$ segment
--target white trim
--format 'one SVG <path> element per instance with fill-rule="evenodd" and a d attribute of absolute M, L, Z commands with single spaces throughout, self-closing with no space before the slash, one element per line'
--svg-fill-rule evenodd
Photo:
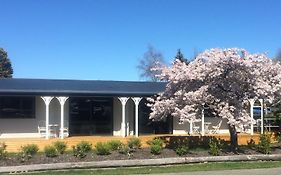
<path fill-rule="evenodd" d="M 65 97 L 61 96 L 62 97 L 56 97 L 60 104 L 61 110 L 61 115 L 60 120 L 61 118 L 60 131 L 60 138 L 63 139 L 64 137 L 64 105 L 66 101 L 69 97 Z"/>
<path fill-rule="evenodd" d="M 45 103 L 46 109 L 46 134 L 45 138 L 48 139 L 49 139 L 49 105 L 52 100 L 54 97 L 50 96 L 43 96 L 41 97 Z"/>
<path fill-rule="evenodd" d="M 193 122 L 191 120 L 189 123 L 190 128 L 188 129 L 190 129 L 189 134 L 192 135 L 193 133 Z"/>
<path fill-rule="evenodd" d="M 201 135 L 204 136 L 205 134 L 205 127 L 204 122 L 205 124 L 204 110 L 204 105 L 202 111 L 202 112 L 201 116 L 202 114 L 201 125 Z"/>
<path fill-rule="evenodd" d="M 261 134 L 264 134 L 264 108 L 263 99 L 259 99 L 260 105 L 261 103 L 260 109 L 261 107 Z"/>
<path fill-rule="evenodd" d="M 253 120 L 254 122 L 253 109 L 255 101 L 255 99 L 251 99 L 249 100 L 250 104 L 250 114 L 252 122 L 251 123 L 250 130 L 250 134 L 253 135 L 254 133 Z"/>
<path fill-rule="evenodd" d="M 126 126 L 125 122 L 126 118 L 125 112 L 126 114 L 126 107 L 125 109 L 126 105 L 127 101 L 128 101 L 129 97 L 118 97 L 118 98 L 120 101 L 122 105 L 122 114 L 121 129 L 121 133 L 122 137 L 125 137 L 126 135 Z"/>
<path fill-rule="evenodd" d="M 0 136 L 1 139 L 8 138 L 40 138 L 43 136 L 38 133 L 2 133 Z"/>
<path fill-rule="evenodd" d="M 139 104 L 142 99 L 142 97 L 132 97 L 134 98 L 130 98 L 133 100 L 135 104 L 135 136 L 138 137 L 139 135 L 138 120 L 139 116 L 138 112 L 139 108 Z"/>

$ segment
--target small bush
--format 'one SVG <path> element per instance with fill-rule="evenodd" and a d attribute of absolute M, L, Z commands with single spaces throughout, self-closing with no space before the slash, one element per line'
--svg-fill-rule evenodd
<path fill-rule="evenodd" d="M 146 142 L 150 145 L 159 145 L 162 149 L 164 145 L 164 141 L 161 139 L 157 138 L 153 140 Z"/>
<path fill-rule="evenodd" d="M 218 156 L 220 152 L 219 143 L 219 141 L 215 138 L 211 138 L 209 141 L 209 149 L 210 147 L 209 153 L 214 156 Z"/>
<path fill-rule="evenodd" d="M 176 155 L 177 154 L 180 156 L 186 155 L 188 152 L 188 146 L 184 145 L 181 145 L 177 147 L 175 151 L 176 151 Z"/>
<path fill-rule="evenodd" d="M 81 141 L 81 142 L 76 145 L 77 146 L 72 146 L 73 151 L 73 155 L 76 157 L 83 158 L 87 155 L 85 154 L 89 152 L 92 150 L 92 144 L 88 142 L 84 141 Z"/>
<path fill-rule="evenodd" d="M 108 143 L 98 142 L 97 143 L 95 147 L 95 150 L 97 155 L 109 155 L 110 153 L 110 145 Z"/>
<path fill-rule="evenodd" d="M 53 145 L 58 153 L 60 154 L 64 154 L 65 151 L 67 147 L 67 144 L 65 142 L 61 141 L 57 141 L 53 143 Z"/>
<path fill-rule="evenodd" d="M 265 134 L 261 134 L 263 135 L 260 135 L 260 141 L 258 145 L 258 151 L 259 151 L 264 154 L 270 154 L 271 150 L 271 146 L 270 135 Z"/>
<path fill-rule="evenodd" d="M 119 150 L 120 155 L 121 154 L 124 154 L 130 157 L 132 154 L 133 150 L 128 147 L 127 145 L 123 144 L 122 144 Z"/>
<path fill-rule="evenodd" d="M 281 136 L 280 134 L 277 138 L 278 143 L 281 143 Z"/>
<path fill-rule="evenodd" d="M 21 149 L 23 152 L 27 154 L 32 156 L 33 155 L 34 155 L 38 152 L 39 148 L 36 144 L 28 144 L 23 146 L 22 145 Z"/>
<path fill-rule="evenodd" d="M 56 148 L 54 147 L 56 146 L 48 145 L 44 147 L 44 152 L 47 158 L 48 157 L 54 157 L 58 156 L 58 153 Z"/>
<path fill-rule="evenodd" d="M 122 142 L 118 140 L 112 140 L 108 142 L 108 144 L 110 148 L 110 150 L 115 151 L 120 149 L 122 145 Z"/>
<path fill-rule="evenodd" d="M 0 143 L 0 160 L 1 160 L 6 158 L 8 153 L 7 153 L 6 149 L 7 145 L 4 143 Z"/>
<path fill-rule="evenodd" d="M 162 148 L 160 145 L 154 144 L 156 145 L 152 145 L 150 146 L 151 152 L 152 154 L 157 155 L 161 154 Z"/>
<path fill-rule="evenodd" d="M 37 145 L 35 144 L 29 144 L 22 146 L 20 150 L 17 155 L 21 162 L 24 162 L 28 160 L 34 156 L 32 155 L 35 155 L 38 151 L 39 149 Z"/>
<path fill-rule="evenodd" d="M 131 138 L 127 141 L 129 142 L 127 143 L 129 148 L 132 149 L 140 149 L 141 147 L 141 140 L 138 138 Z"/>
<path fill-rule="evenodd" d="M 247 141 L 247 147 L 250 149 L 255 149 L 256 148 L 256 144 L 254 140 L 252 139 L 249 140 L 251 141 Z"/>

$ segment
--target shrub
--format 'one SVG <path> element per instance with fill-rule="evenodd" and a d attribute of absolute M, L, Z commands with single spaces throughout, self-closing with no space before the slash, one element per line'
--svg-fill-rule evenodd
<path fill-rule="evenodd" d="M 65 142 L 61 141 L 57 141 L 53 143 L 53 145 L 58 153 L 61 154 L 63 154 L 65 151 L 67 147 L 67 144 Z"/>
<path fill-rule="evenodd" d="M 97 143 L 95 147 L 95 150 L 97 155 L 109 155 L 110 153 L 110 145 L 108 143 L 98 142 Z"/>
<path fill-rule="evenodd" d="M 277 138 L 278 143 L 281 143 L 281 136 L 280 134 Z"/>
<path fill-rule="evenodd" d="M 254 140 L 252 139 L 249 140 L 251 141 L 247 141 L 247 147 L 250 149 L 255 149 L 256 148 L 256 144 Z"/>
<path fill-rule="evenodd" d="M 141 140 L 138 138 L 131 138 L 127 141 L 129 142 L 127 143 L 129 148 L 132 149 L 137 149 L 141 148 Z"/>
<path fill-rule="evenodd" d="M 214 156 L 218 156 L 220 151 L 219 145 L 219 141 L 215 138 L 211 138 L 209 141 L 209 146 L 210 150 L 209 153 Z"/>
<path fill-rule="evenodd" d="M 263 135 L 260 135 L 260 140 L 258 146 L 258 151 L 259 151 L 264 154 L 269 154 L 271 152 L 271 148 L 270 135 L 265 134 L 261 134 Z"/>
<path fill-rule="evenodd" d="M 122 142 L 118 140 L 112 140 L 108 142 L 108 144 L 110 148 L 110 150 L 115 151 L 120 149 L 122 145 Z"/>
<path fill-rule="evenodd" d="M 162 148 L 160 145 L 155 144 L 154 146 L 154 144 L 150 146 L 151 152 L 152 154 L 157 155 L 161 154 Z"/>
<path fill-rule="evenodd" d="M 133 150 L 128 147 L 127 145 L 123 144 L 122 144 L 119 150 L 120 155 L 121 154 L 124 154 L 130 157 L 132 154 Z"/>
<path fill-rule="evenodd" d="M 164 145 L 164 141 L 161 139 L 157 138 L 155 139 L 154 139 L 150 141 L 146 142 L 150 145 L 159 145 L 162 149 Z"/>
<path fill-rule="evenodd" d="M 21 162 L 24 162 L 30 159 L 34 155 L 38 152 L 39 149 L 37 145 L 35 144 L 26 144 L 28 145 L 21 146 L 21 148 L 18 154 L 17 155 Z"/>
<path fill-rule="evenodd" d="M 176 151 L 176 155 L 177 154 L 180 156 L 186 155 L 188 152 L 188 146 L 184 145 L 181 145 L 177 147 L 175 151 Z"/>
<path fill-rule="evenodd" d="M 44 152 L 47 158 L 48 157 L 54 157 L 58 156 L 58 153 L 56 148 L 54 147 L 56 146 L 48 145 L 44 147 Z"/>
<path fill-rule="evenodd" d="M 27 154 L 32 156 L 36 154 L 38 152 L 39 148 L 36 144 L 29 144 L 22 146 L 21 149 L 23 152 Z"/>
<path fill-rule="evenodd" d="M 4 143 L 0 143 L 0 160 L 3 159 L 5 159 L 6 158 L 8 153 L 7 153 L 6 149 L 7 145 Z"/>
<path fill-rule="evenodd" d="M 76 157 L 83 158 L 87 155 L 85 154 L 89 152 L 92 150 L 92 144 L 88 142 L 84 141 L 81 141 L 81 142 L 76 145 L 77 146 L 72 146 L 73 151 L 73 155 Z"/>

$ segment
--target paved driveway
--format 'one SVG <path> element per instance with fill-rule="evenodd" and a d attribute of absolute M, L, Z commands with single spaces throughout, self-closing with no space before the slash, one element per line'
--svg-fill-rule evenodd
<path fill-rule="evenodd" d="M 237 170 L 231 170 L 213 171 L 196 172 L 192 172 L 176 173 L 156 174 L 159 175 L 281 175 L 281 168 L 267 168 L 265 169 L 255 169 Z M 155 173 L 154 175 L 156 175 Z"/>

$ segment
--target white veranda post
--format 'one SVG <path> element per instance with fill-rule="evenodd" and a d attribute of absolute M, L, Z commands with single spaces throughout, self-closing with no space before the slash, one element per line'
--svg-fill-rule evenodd
<path fill-rule="evenodd" d="M 250 134 L 253 135 L 254 131 L 253 120 L 254 122 L 254 116 L 253 112 L 254 104 L 255 100 L 253 99 L 251 99 L 249 100 L 250 104 L 250 114 L 252 122 L 251 123 Z"/>
<path fill-rule="evenodd" d="M 193 134 L 193 122 L 191 120 L 189 124 L 190 124 L 190 129 L 189 133 L 192 134 Z"/>
<path fill-rule="evenodd" d="M 61 119 L 60 130 L 60 138 L 63 139 L 64 137 L 64 105 L 65 103 L 68 98 L 69 97 L 56 97 L 58 100 L 60 104 L 61 108 L 61 115 L 60 119 L 61 117 L 60 121 Z"/>
<path fill-rule="evenodd" d="M 42 97 L 41 97 L 45 103 L 46 109 L 46 127 L 45 125 L 46 129 L 46 134 L 45 138 L 48 139 L 49 137 L 49 105 L 51 101 L 54 97 L 48 96 L 44 96 Z"/>
<path fill-rule="evenodd" d="M 121 133 L 122 137 L 125 137 L 126 135 L 126 128 L 125 119 L 126 121 L 125 113 L 126 111 L 125 110 L 126 104 L 129 98 L 127 97 L 118 97 L 118 98 L 120 101 L 122 105 L 122 114 L 121 129 Z"/>
<path fill-rule="evenodd" d="M 260 105 L 261 115 L 261 127 L 260 125 L 261 129 L 261 134 L 265 133 L 264 132 L 264 108 L 263 99 L 259 99 L 260 104 L 261 106 Z"/>
<path fill-rule="evenodd" d="M 204 120 L 204 108 L 203 106 L 202 112 L 201 116 L 202 114 L 201 125 L 201 135 L 204 136 L 205 135 L 205 131 Z"/>
<path fill-rule="evenodd" d="M 133 97 L 132 100 L 134 101 L 135 105 L 135 136 L 138 137 L 138 114 L 139 104 L 142 98 L 140 97 Z"/>

